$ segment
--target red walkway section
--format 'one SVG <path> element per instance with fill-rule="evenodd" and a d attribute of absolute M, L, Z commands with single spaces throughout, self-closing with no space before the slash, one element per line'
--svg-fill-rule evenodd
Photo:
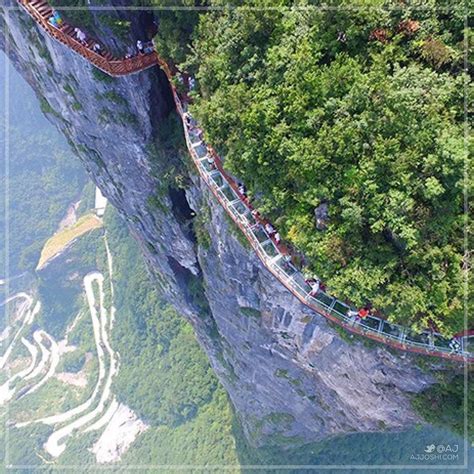
<path fill-rule="evenodd" d="M 74 28 L 65 22 L 61 27 L 55 27 L 49 21 L 52 14 L 53 10 L 45 0 L 17 0 L 20 4 L 36 22 L 39 25 L 52 37 L 83 57 L 89 62 L 104 72 L 115 77 L 136 73 L 158 64 L 158 60 L 156 54 L 147 54 L 139 55 L 129 58 L 116 58 L 106 50 L 99 41 L 91 37 L 87 36 L 86 44 L 81 43 L 75 36 Z M 95 43 L 101 45 L 103 53 L 101 54 L 94 52 L 92 48 Z"/>

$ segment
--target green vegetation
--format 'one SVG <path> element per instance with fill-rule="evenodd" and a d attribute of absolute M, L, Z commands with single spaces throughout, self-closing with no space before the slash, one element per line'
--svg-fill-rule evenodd
<path fill-rule="evenodd" d="M 117 114 L 118 120 L 121 124 L 126 125 L 130 125 L 134 126 L 138 125 L 138 120 L 136 116 L 131 112 L 130 111 L 126 111 L 124 112 L 120 112 Z"/>
<path fill-rule="evenodd" d="M 85 174 L 79 162 L 74 158 L 62 136 L 43 116 L 34 93 L 14 69 L 10 67 L 10 88 L 9 93 L 10 107 L 8 136 L 9 140 L 9 175 L 5 176 L 6 166 L 0 168 L 0 188 L 4 189 L 8 183 L 9 213 L 0 212 L 0 241 L 5 242 L 7 218 L 9 227 L 9 262 L 11 275 L 27 270 L 34 269 L 38 261 L 41 249 L 45 240 L 53 234 L 69 205 L 78 198 L 85 181 Z M 45 113 L 56 113 L 44 98 L 39 103 Z M 0 252 L 0 277 L 4 272 L 5 253 Z M 0 99 L 3 104 L 5 89 L 2 75 L 0 82 Z M 0 208 L 5 210 L 5 192 L 0 194 Z M 0 139 L 5 142 L 5 129 L 1 126 Z M 0 66 L 4 69 L 4 54 L 0 58 Z"/>
<path fill-rule="evenodd" d="M 130 28 L 131 22 L 128 20 L 124 20 L 116 17 L 113 12 L 105 12 L 100 15 L 100 22 L 108 26 L 112 32 L 114 36 L 120 39 L 125 42 L 130 40 Z"/>
<path fill-rule="evenodd" d="M 73 351 L 64 355 L 61 361 L 61 365 L 58 369 L 62 371 L 75 373 L 79 372 L 83 368 L 86 361 L 86 357 L 85 354 L 77 350 Z"/>
<path fill-rule="evenodd" d="M 157 49 L 165 60 L 170 60 L 176 63 L 181 63 L 186 60 L 186 55 L 189 45 L 189 39 L 199 19 L 199 12 L 193 8 L 197 3 L 193 0 L 177 0 L 170 2 L 170 0 L 135 0 L 135 4 L 149 6 L 166 7 L 162 9 L 157 7 L 155 14 L 159 17 L 159 29 L 158 34 L 154 39 Z M 190 9 L 172 9 L 167 7 L 171 6 L 187 7 Z M 211 2 L 206 1 L 199 3 L 203 6 Z"/>
<path fill-rule="evenodd" d="M 439 383 L 415 396 L 413 400 L 413 406 L 422 417 L 431 424 L 447 427 L 464 437 L 464 415 L 467 409 L 468 416 L 467 421 L 467 432 L 472 441 L 474 438 L 474 400 L 472 389 L 469 385 L 473 381 L 467 380 L 469 395 L 467 399 L 467 407 L 465 403 L 465 388 L 464 374 L 453 376 L 446 374 Z"/>
<path fill-rule="evenodd" d="M 297 10 L 292 8 L 275 10 L 224 9 L 181 18 L 181 12 L 172 11 L 165 14 L 157 42 L 159 51 L 196 75 L 198 92 L 193 109 L 209 139 L 226 157 L 226 168 L 246 182 L 258 208 L 274 220 L 282 235 L 305 253 L 312 270 L 324 280 L 333 293 L 360 306 L 368 302 L 397 322 L 421 329 L 433 324 L 448 336 L 462 327 L 463 297 L 463 134 L 463 10 L 439 11 L 432 0 L 421 8 L 398 8 L 396 2 L 383 3 L 372 0 L 369 8 L 353 9 L 351 2 L 343 2 L 340 9 Z M 320 204 L 328 204 L 328 218 L 317 229 L 314 211 Z M 294 4 L 283 0 L 281 6 Z"/>
<path fill-rule="evenodd" d="M 195 233 L 197 240 L 199 244 L 203 249 L 208 250 L 211 246 L 211 238 L 208 231 L 207 227 L 209 219 L 208 207 L 202 207 L 193 221 L 193 229 Z"/>
<path fill-rule="evenodd" d="M 90 31 L 94 29 L 94 20 L 92 12 L 89 9 L 89 0 L 49 0 L 49 4 L 57 9 L 71 24 L 85 29 Z M 68 7 L 79 8 L 71 10 Z M 67 8 L 60 8 L 65 7 Z"/>
<path fill-rule="evenodd" d="M 253 318 L 257 320 L 259 320 L 261 317 L 261 312 L 253 308 L 249 307 L 241 307 L 240 310 L 241 313 L 245 316 L 249 318 Z"/>
<path fill-rule="evenodd" d="M 76 239 L 89 232 L 92 230 L 102 227 L 102 221 L 94 214 L 90 213 L 79 218 L 75 224 L 60 231 L 53 235 L 45 244 L 41 252 L 40 258 L 36 269 L 41 269 L 49 260 L 60 253 Z"/>
<path fill-rule="evenodd" d="M 98 95 L 99 99 L 103 98 L 112 102 L 118 105 L 128 105 L 128 103 L 126 99 L 120 94 L 114 90 L 113 89 L 108 91 L 107 91 L 102 94 Z"/>
<path fill-rule="evenodd" d="M 111 76 L 105 73 L 99 69 L 93 66 L 91 66 L 92 77 L 93 76 L 96 81 L 102 82 L 106 84 L 112 84 L 114 81 L 114 77 Z"/>
<path fill-rule="evenodd" d="M 85 274 L 98 268 L 98 247 L 101 243 L 102 229 L 95 229 L 79 237 L 71 247 L 66 250 L 62 256 L 55 259 L 42 270 L 38 272 L 39 282 L 38 288 L 42 304 L 42 309 L 37 322 L 50 334 L 58 340 L 67 326 L 80 311 L 84 302 L 82 278 Z M 92 331 L 83 336 L 91 339 Z"/>
<path fill-rule="evenodd" d="M 105 218 L 108 240 L 114 256 L 114 284 L 115 304 L 118 309 L 117 318 L 112 336 L 112 345 L 121 355 L 120 371 L 114 380 L 114 390 L 119 400 L 128 405 L 152 427 L 138 439 L 137 446 L 124 457 L 123 463 L 178 463 L 218 463 L 237 464 L 232 429 L 232 414 L 227 399 L 214 374 L 205 355 L 195 339 L 191 326 L 170 307 L 162 302 L 146 271 L 137 245 L 130 238 L 124 225 L 115 211 L 108 209 Z"/>

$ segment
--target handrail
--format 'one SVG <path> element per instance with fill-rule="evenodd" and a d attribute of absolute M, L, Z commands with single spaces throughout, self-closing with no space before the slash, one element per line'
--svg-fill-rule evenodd
<path fill-rule="evenodd" d="M 40 13 L 39 9 L 50 6 L 46 1 L 22 0 L 16 0 L 34 20 L 39 25 L 52 37 L 65 45 L 91 63 L 99 69 L 113 77 L 118 77 L 142 71 L 159 63 L 156 54 L 147 54 L 139 55 L 128 58 L 107 58 L 89 48 L 88 46 L 84 45 L 69 34 L 64 30 L 69 26 L 66 22 L 61 28 L 54 27 L 49 21 L 49 14 L 47 15 Z"/>
<path fill-rule="evenodd" d="M 187 107 L 187 103 L 182 103 L 172 80 L 173 75 L 169 66 L 159 57 L 159 64 L 167 76 L 170 83 L 175 104 L 182 121 L 188 150 L 201 177 L 205 182 L 212 193 L 247 239 L 264 266 L 303 304 L 327 319 L 351 332 L 400 350 L 462 362 L 474 362 L 474 355 L 464 350 L 464 338 L 461 339 L 461 351 L 455 352 L 449 348 L 447 340 L 437 333 L 423 332 L 418 337 L 424 336 L 435 343 L 425 343 L 414 340 L 406 339 L 412 334 L 407 328 L 391 323 L 371 315 L 369 320 L 373 320 L 378 324 L 376 329 L 368 325 L 364 320 L 356 321 L 334 308 L 338 304 L 349 309 L 348 305 L 322 292 L 315 297 L 309 296 L 309 291 L 293 279 L 294 273 L 291 278 L 274 262 L 274 256 L 268 256 L 253 230 L 256 225 L 260 232 L 264 233 L 268 241 L 274 241 L 264 228 L 256 219 L 250 217 L 252 208 L 248 202 L 236 191 L 236 184 L 223 169 L 222 160 L 209 145 L 208 149 L 212 152 L 216 168 L 211 170 L 206 169 L 204 156 L 199 156 L 193 144 L 191 127 L 187 124 L 184 115 Z M 238 200 L 246 209 L 247 217 L 242 217 L 235 209 L 233 203 Z M 219 176 L 223 181 L 225 185 L 218 186 L 213 176 Z M 331 299 L 331 304 L 327 305 L 320 299 L 324 296 Z M 398 337 L 384 329 L 385 326 L 399 333 Z M 221 190 L 227 188 L 231 194 L 232 198 L 227 197 Z M 280 256 L 284 259 L 284 255 L 280 252 Z M 304 278 L 301 273 L 296 270 L 299 275 Z M 278 252 L 278 247 L 274 245 Z"/>
<path fill-rule="evenodd" d="M 474 362 L 474 354 L 466 350 L 466 340 L 473 335 L 469 332 L 459 338 L 461 342 L 461 350 L 455 351 L 449 347 L 447 340 L 438 333 L 424 332 L 416 336 L 427 338 L 428 343 L 413 340 L 412 333 L 406 328 L 386 321 L 371 315 L 365 320 L 355 320 L 337 309 L 336 306 L 351 309 L 348 305 L 320 290 L 315 296 L 310 295 L 310 290 L 301 273 L 285 259 L 286 255 L 264 229 L 264 219 L 252 215 L 253 208 L 248 201 L 241 196 L 234 181 L 224 170 L 221 159 L 212 147 L 208 146 L 206 152 L 211 151 L 216 166 L 206 169 L 206 155 L 199 157 L 192 140 L 192 129 L 185 119 L 185 113 L 187 109 L 187 102 L 181 100 L 173 83 L 174 73 L 168 64 L 157 54 L 150 54 L 124 59 L 107 59 L 76 40 L 64 31 L 50 24 L 47 17 L 39 12 L 33 5 L 49 5 L 43 0 L 17 0 L 37 23 L 54 38 L 67 46 L 107 74 L 114 76 L 122 76 L 143 70 L 156 64 L 160 66 L 168 78 L 176 108 L 183 124 L 188 151 L 200 175 L 212 193 L 233 221 L 241 230 L 265 268 L 303 304 L 315 312 L 352 333 L 360 335 L 400 350 L 462 362 Z M 271 245 L 274 253 L 269 255 L 256 234 L 257 229 Z M 289 276 L 278 263 L 285 262 L 293 271 Z M 243 209 L 242 214 L 236 209 L 235 204 L 240 204 Z M 368 321 L 374 321 L 377 327 L 370 327 Z M 219 187 L 215 177 L 221 178 L 222 183 Z M 295 277 L 301 278 L 299 283 Z M 226 195 L 224 189 L 230 196 Z"/>

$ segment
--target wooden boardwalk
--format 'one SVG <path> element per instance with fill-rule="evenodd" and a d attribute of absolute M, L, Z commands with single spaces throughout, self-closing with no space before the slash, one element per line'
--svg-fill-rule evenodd
<path fill-rule="evenodd" d="M 62 43 L 85 59 L 99 69 L 111 76 L 118 77 L 140 72 L 158 64 L 158 59 L 155 53 L 137 55 L 130 58 L 116 58 L 96 39 L 88 36 L 85 44 L 81 43 L 76 37 L 74 27 L 65 22 L 61 27 L 56 27 L 51 24 L 49 20 L 53 12 L 51 6 L 44 0 L 17 0 L 19 3 L 35 21 L 39 25 L 53 38 Z M 94 44 L 100 44 L 102 53 L 95 52 L 93 49 Z"/>

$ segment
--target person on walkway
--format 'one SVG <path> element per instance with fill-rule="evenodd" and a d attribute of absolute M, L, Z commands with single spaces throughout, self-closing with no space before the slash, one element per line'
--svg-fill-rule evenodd
<path fill-rule="evenodd" d="M 358 314 L 359 318 L 363 320 L 369 316 L 369 309 L 366 305 L 365 307 L 359 309 Z"/>
<path fill-rule="evenodd" d="M 239 183 L 238 186 L 238 190 L 241 195 L 245 198 L 247 198 L 247 190 L 244 184 L 243 183 Z"/>
<path fill-rule="evenodd" d="M 265 230 L 270 237 L 277 232 L 276 231 L 276 230 L 271 223 L 267 222 L 265 225 Z"/>
<path fill-rule="evenodd" d="M 347 311 L 347 316 L 352 319 L 354 320 L 354 322 L 358 320 L 358 311 L 356 310 L 349 309 L 348 313 Z"/>
<path fill-rule="evenodd" d="M 253 209 L 251 212 L 252 217 L 253 217 L 256 222 L 255 226 L 256 225 L 259 225 L 260 218 L 260 214 L 257 209 Z"/>
<path fill-rule="evenodd" d="M 319 279 L 315 279 L 311 284 L 310 282 L 311 290 L 309 293 L 309 294 L 311 297 L 315 297 L 316 295 L 320 290 L 320 283 L 321 283 Z"/>
<path fill-rule="evenodd" d="M 187 127 L 190 128 L 192 124 L 192 119 L 189 113 L 190 112 L 184 112 L 183 115 L 184 120 Z"/>
<path fill-rule="evenodd" d="M 94 52 L 100 55 L 104 54 L 103 53 L 101 45 L 99 43 L 95 42 L 92 49 L 93 49 Z"/>
<path fill-rule="evenodd" d="M 208 151 L 206 155 L 207 162 L 211 170 L 215 169 L 215 160 L 212 154 Z"/>
<path fill-rule="evenodd" d="M 127 52 L 125 56 L 125 59 L 129 59 L 135 56 L 136 52 L 132 45 L 127 48 Z"/>
<path fill-rule="evenodd" d="M 276 235 L 275 233 L 274 237 L 275 242 L 278 246 L 281 242 L 281 237 L 279 233 L 280 232 L 276 232 Z"/>
<path fill-rule="evenodd" d="M 143 50 L 144 54 L 150 54 L 154 52 L 154 46 L 152 41 L 149 41 L 143 44 Z"/>
<path fill-rule="evenodd" d="M 137 40 L 136 45 L 137 49 L 139 54 L 142 55 L 144 54 L 144 46 L 142 41 L 141 40 Z"/>
<path fill-rule="evenodd" d="M 184 120 L 187 127 L 191 131 L 198 131 L 197 123 L 193 117 L 191 116 L 189 112 L 184 112 L 183 115 Z"/>
<path fill-rule="evenodd" d="M 57 21 L 53 14 L 49 19 L 48 22 L 53 26 L 57 28 L 59 27 L 59 24 L 58 26 Z"/>
<path fill-rule="evenodd" d="M 53 26 L 57 28 L 61 28 L 63 25 L 63 20 L 59 12 L 55 10 L 53 10 L 53 14 L 52 15 L 49 19 L 49 23 L 53 25 Z"/>
<path fill-rule="evenodd" d="M 87 37 L 85 33 L 80 29 L 76 27 L 74 30 L 77 40 L 82 43 L 80 44 L 87 45 Z"/>
<path fill-rule="evenodd" d="M 450 342 L 448 346 L 452 349 L 451 350 L 450 354 L 459 352 L 461 350 L 461 346 L 460 342 L 457 337 L 453 337 Z"/>

